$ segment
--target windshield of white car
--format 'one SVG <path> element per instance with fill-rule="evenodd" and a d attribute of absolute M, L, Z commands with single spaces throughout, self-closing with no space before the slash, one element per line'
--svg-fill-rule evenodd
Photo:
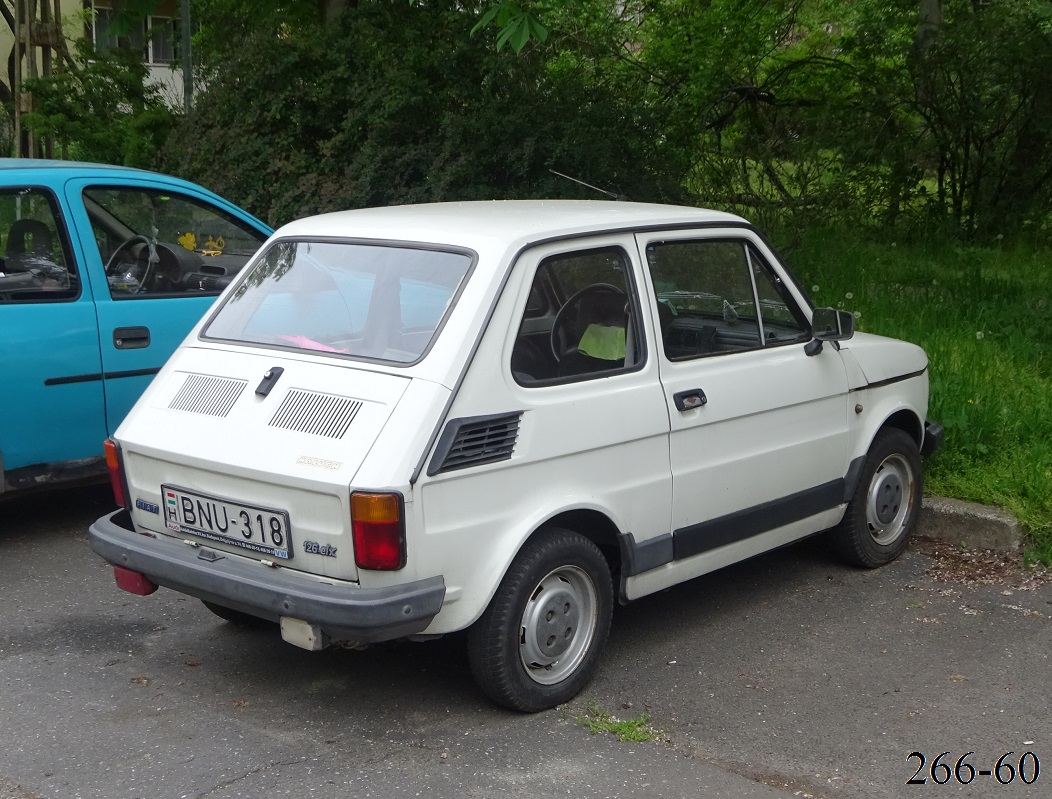
<path fill-rule="evenodd" d="M 406 364 L 418 361 L 428 350 L 472 264 L 472 257 L 465 253 L 403 246 L 324 241 L 279 241 L 272 244 L 222 304 L 204 330 L 203 337 Z"/>

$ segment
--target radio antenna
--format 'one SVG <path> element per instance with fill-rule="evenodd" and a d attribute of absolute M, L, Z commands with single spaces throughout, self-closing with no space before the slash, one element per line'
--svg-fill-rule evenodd
<path fill-rule="evenodd" d="M 605 195 L 616 201 L 626 201 L 629 199 L 626 196 L 605 190 L 552 169 L 548 169 L 551 173 L 581 185 Z"/>

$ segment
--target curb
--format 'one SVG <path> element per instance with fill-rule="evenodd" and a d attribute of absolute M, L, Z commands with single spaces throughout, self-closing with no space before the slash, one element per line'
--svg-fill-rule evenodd
<path fill-rule="evenodd" d="M 971 550 L 979 549 L 1017 555 L 1023 549 L 1024 531 L 1022 525 L 1011 513 L 999 507 L 941 497 L 924 497 L 916 534 L 920 538 L 938 541 Z"/>

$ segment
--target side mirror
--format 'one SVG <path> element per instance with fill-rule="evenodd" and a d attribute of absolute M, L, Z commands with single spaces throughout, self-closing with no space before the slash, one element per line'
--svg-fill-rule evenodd
<path fill-rule="evenodd" d="M 849 339 L 853 336 L 855 319 L 852 312 L 830 308 L 819 308 L 814 310 L 812 320 L 812 328 L 814 339 L 821 341 L 840 341 Z"/>

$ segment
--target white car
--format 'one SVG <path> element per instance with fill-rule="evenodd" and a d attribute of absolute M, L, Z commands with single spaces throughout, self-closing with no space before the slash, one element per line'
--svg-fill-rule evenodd
<path fill-rule="evenodd" d="M 106 447 L 120 510 L 91 525 L 91 547 L 114 566 L 119 587 L 143 595 L 164 586 L 199 598 L 228 621 L 276 621 L 286 641 L 311 650 L 403 638 L 424 639 L 466 629 L 471 669 L 482 690 L 498 703 L 526 712 L 549 708 L 575 697 L 591 676 L 608 633 L 614 601 L 626 602 L 824 530 L 849 562 L 871 568 L 896 558 L 914 530 L 921 504 L 923 458 L 941 443 L 942 427 L 927 420 L 928 358 L 913 344 L 856 332 L 850 312 L 815 308 L 761 235 L 742 218 L 709 210 L 621 202 L 507 201 L 390 207 L 328 214 L 293 222 L 277 231 L 177 350 Z"/>

